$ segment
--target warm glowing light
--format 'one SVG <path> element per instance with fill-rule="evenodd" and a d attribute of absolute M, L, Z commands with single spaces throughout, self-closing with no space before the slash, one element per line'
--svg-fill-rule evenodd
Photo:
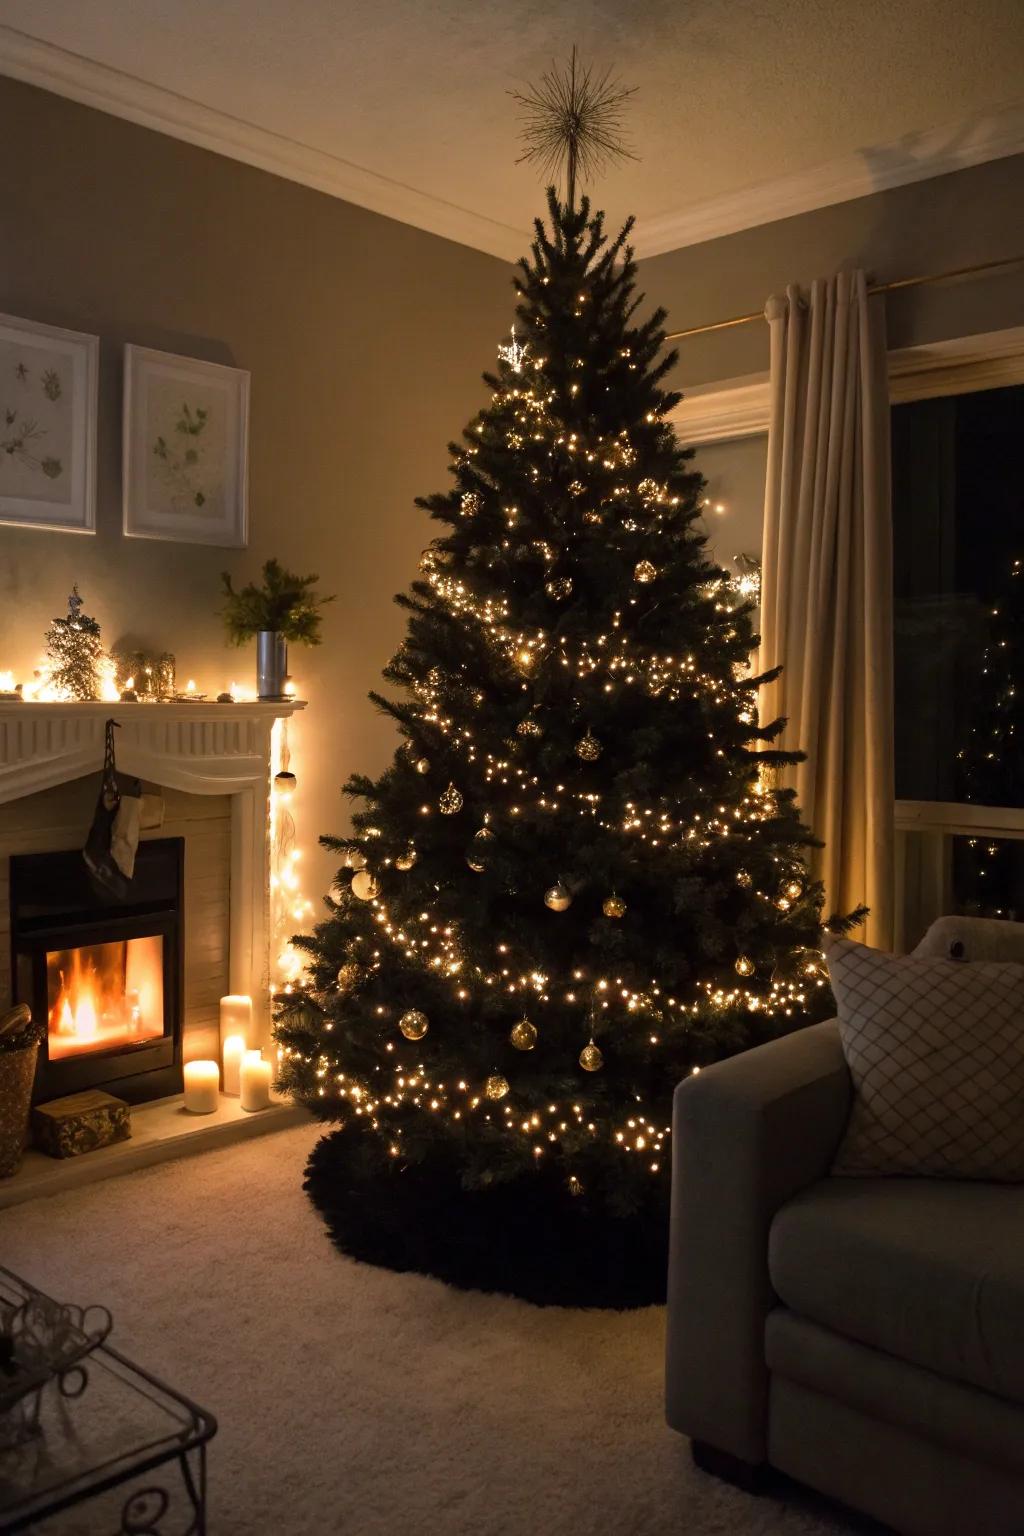
<path fill-rule="evenodd" d="M 148 936 L 51 952 L 47 956 L 49 1058 L 55 1060 L 115 1046 L 128 1046 L 163 1036 L 163 938 L 159 935 Z"/>

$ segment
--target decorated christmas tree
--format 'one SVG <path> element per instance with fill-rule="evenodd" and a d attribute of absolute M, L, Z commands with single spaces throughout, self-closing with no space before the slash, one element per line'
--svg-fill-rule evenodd
<path fill-rule="evenodd" d="M 663 1292 L 672 1092 L 700 1066 L 802 1024 L 822 1008 L 821 894 L 804 865 L 810 840 L 790 793 L 773 787 L 779 722 L 758 723 L 750 605 L 707 556 L 700 521 L 703 483 L 667 419 L 680 396 L 662 387 L 676 355 L 663 349 L 663 310 L 640 318 L 628 224 L 613 241 L 574 185 L 580 157 L 569 130 L 568 199 L 548 193 L 548 218 L 517 270 L 515 329 L 487 383 L 489 400 L 451 449 L 452 488 L 419 502 L 441 526 L 407 595 L 408 635 L 384 674 L 398 694 L 374 699 L 395 721 L 402 741 L 380 778 L 353 777 L 345 789 L 357 801 L 352 836 L 322 840 L 344 859 L 323 923 L 298 942 L 309 956 L 306 984 L 281 1000 L 277 1026 L 284 1085 L 339 1131 L 319 1143 L 308 1181 L 341 1246 L 363 1258 L 550 1301 L 623 1303 L 653 1300 Z"/>
<path fill-rule="evenodd" d="M 100 667 L 104 657 L 99 621 L 83 612 L 83 601 L 75 584 L 68 599 L 67 616 L 54 618 L 46 634 L 47 685 L 58 698 L 81 701 L 97 699 L 100 695 Z"/>

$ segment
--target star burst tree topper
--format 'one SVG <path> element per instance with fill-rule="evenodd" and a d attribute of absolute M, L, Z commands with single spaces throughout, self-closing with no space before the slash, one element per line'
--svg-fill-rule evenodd
<path fill-rule="evenodd" d="M 623 86 L 607 70 L 599 76 L 578 64 L 575 46 L 567 67 L 553 67 L 541 77 L 540 85 L 528 93 L 510 92 L 523 109 L 524 124 L 520 136 L 524 151 L 517 162 L 528 161 L 539 163 L 546 177 L 557 178 L 564 168 L 567 206 L 574 208 L 577 177 L 591 182 L 604 166 L 618 159 L 636 158 L 622 137 L 623 104 L 637 89 Z"/>

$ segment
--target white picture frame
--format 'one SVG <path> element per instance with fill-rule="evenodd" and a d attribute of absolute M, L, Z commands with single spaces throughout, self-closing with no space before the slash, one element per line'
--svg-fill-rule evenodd
<path fill-rule="evenodd" d="M 18 317 L 0 314 L 0 524 L 92 535 L 96 530 L 96 483 L 99 337 Z"/>
<path fill-rule="evenodd" d="M 240 548 L 248 545 L 248 426 L 250 374 L 244 370 L 129 344 L 125 346 L 123 422 L 123 531 L 126 537 Z"/>

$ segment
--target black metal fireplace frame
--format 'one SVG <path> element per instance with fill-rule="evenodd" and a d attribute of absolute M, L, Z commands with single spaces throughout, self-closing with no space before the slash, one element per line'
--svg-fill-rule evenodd
<path fill-rule="evenodd" d="M 132 1104 L 169 1096 L 182 1090 L 182 1035 L 184 964 L 184 839 L 170 838 L 146 841 L 138 849 L 135 881 L 128 900 L 119 902 L 92 886 L 80 854 L 14 855 L 11 859 L 11 960 L 15 1000 L 28 1002 L 37 1018 L 48 1016 L 46 955 L 54 950 L 156 935 L 163 937 L 164 1035 L 152 1040 L 50 1061 L 46 1039 L 41 1047 L 33 1094 L 36 1103 L 101 1084 Z M 65 872 L 69 887 L 67 903 L 33 904 L 32 893 L 47 862 L 54 873 Z"/>

